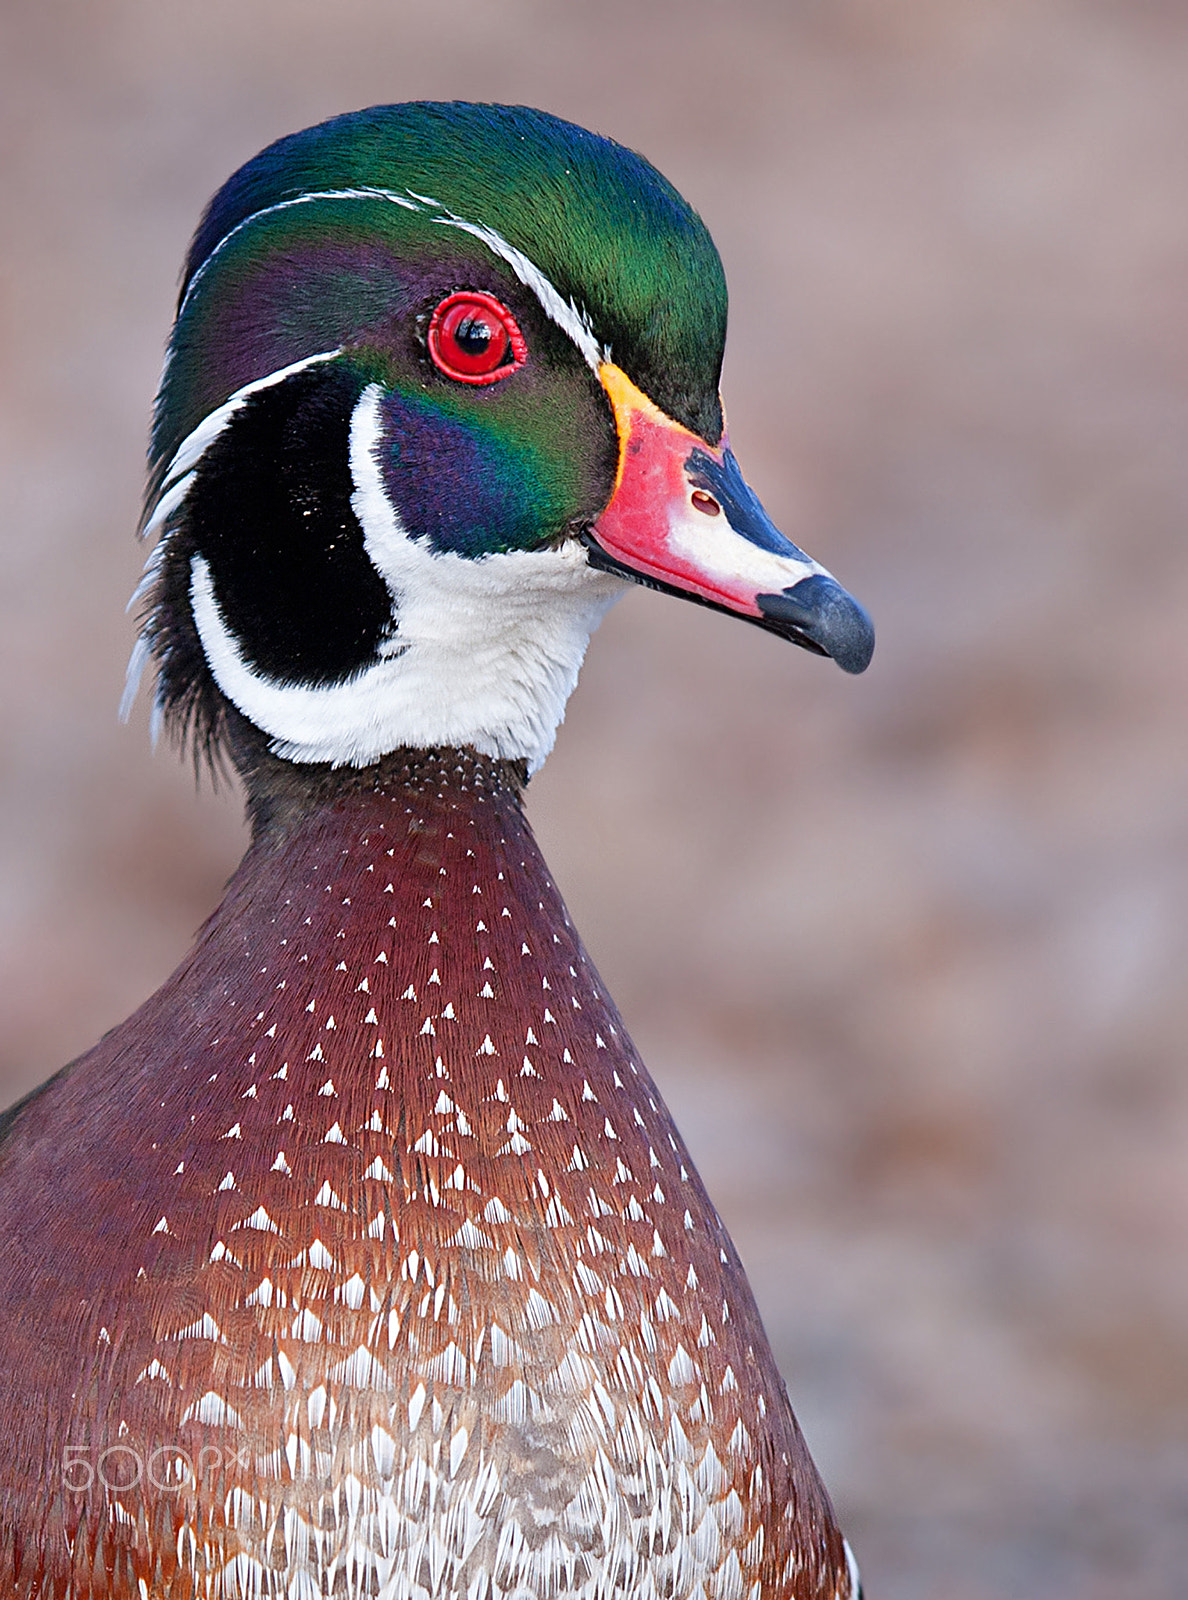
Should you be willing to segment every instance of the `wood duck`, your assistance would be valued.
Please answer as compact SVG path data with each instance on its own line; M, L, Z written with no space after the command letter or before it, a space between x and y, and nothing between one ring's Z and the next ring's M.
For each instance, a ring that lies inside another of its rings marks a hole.
M233 176L208 207L190 252L152 429L142 633L130 671L155 662L157 719L242 775L254 831L250 849L189 957L139 1012L11 1111L0 1125L0 1594L19 1598L503 1600L628 1596L644 1600L855 1600L859 1579L791 1410L736 1253L550 879L520 808L524 783L547 755L593 627L631 581L734 613L858 673L874 645L866 613L768 519L728 448L718 390L727 308L721 264L703 222L646 160L542 112L484 105L411 103L348 114L275 143Z

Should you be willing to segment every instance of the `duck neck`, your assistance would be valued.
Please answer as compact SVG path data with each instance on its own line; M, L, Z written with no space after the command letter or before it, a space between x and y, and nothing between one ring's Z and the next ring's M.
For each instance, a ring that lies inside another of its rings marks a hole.
M193 957L200 969L222 968L232 948L240 970L255 974L237 1004L236 1044L270 1079L287 1064L287 1093L303 1097L306 1123L361 1128L390 1091L409 1124L420 1117L428 1129L442 1094L465 1109L454 1131L470 1126L484 1159L521 1155L548 1170L587 1160L586 1144L637 1145L646 1119L673 1156L670 1126L607 994L583 949L522 812L523 766L453 749L401 752L363 773L261 766L251 790L255 840ZM641 1182L657 1157L643 1140ZM635 1102L649 1114L631 1117Z
M298 764L280 759L252 726L239 717L225 729L230 756L245 785L253 846L268 850L281 847L317 819L324 819L329 807L344 816L407 790L420 798L431 792L464 804L478 792L519 809L528 779L527 762L488 757L470 748L397 749L367 768L318 764Z

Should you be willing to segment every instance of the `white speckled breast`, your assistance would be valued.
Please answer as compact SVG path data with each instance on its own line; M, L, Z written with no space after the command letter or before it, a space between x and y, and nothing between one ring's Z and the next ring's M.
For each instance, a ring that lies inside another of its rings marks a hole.
M790 1410L736 1256L551 884L511 790L487 764L411 772L403 785L330 803L279 846L250 854L192 957L148 1005L31 1105L0 1152L0 1196L61 1272L4 1264L5 1314L24 1330L0 1378L0 1395L23 1420L2 1458L4 1592L21 1595L521 1600L628 1595L646 1600L754 1600L850 1594L843 1544ZM35 1508L40 1541L14 1539Z

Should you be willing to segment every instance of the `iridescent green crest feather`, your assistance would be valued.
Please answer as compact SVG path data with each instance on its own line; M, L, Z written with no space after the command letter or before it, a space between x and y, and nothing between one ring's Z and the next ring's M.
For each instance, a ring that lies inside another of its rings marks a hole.
M466 103L408 103L353 112L278 141L238 171L215 196L197 232L183 278L179 315L157 409L152 448L157 480L184 436L236 389L298 359L339 346L381 318L402 313L398 259L406 279L410 255L440 251L444 229L434 226L435 211L492 231L522 253L589 324L593 337L663 411L713 442L722 431L718 387L726 320L726 289L718 252L697 213L646 160L621 146L537 110ZM358 192L409 197L411 209ZM357 199L305 199L351 192Z

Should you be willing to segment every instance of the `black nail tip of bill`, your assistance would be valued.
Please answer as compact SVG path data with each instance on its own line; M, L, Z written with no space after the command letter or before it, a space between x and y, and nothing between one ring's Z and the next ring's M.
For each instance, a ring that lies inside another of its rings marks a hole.
M856 674L863 672L869 664L874 650L875 638L873 625L866 611L832 578L818 572L779 593L757 595L756 601L764 618L793 641L830 657L847 673Z

